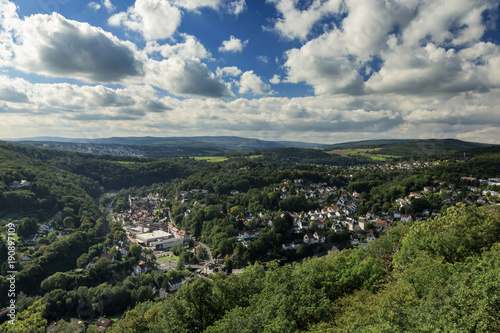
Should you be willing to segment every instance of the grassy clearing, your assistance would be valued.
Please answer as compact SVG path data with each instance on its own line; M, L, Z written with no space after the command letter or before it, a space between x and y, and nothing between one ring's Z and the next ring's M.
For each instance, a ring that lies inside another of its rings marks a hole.
M128 161L115 161L121 164L128 165L135 164L138 162Z
M257 158L261 158L264 156L262 155L253 155L246 157L252 159Z
M203 157L194 157L195 160L204 160L208 162L215 163L219 162L223 162L229 159L229 158L222 156L205 156Z
M362 156L370 158L375 161L379 161L382 162L393 158L397 158L398 156L378 154L374 154L372 153L380 150L383 148L374 148L368 149L364 148L366 149L346 149L327 151L327 153L332 154L334 154L342 156L354 156L352 155Z
M159 260L175 262L178 262L179 258L179 257L172 254L172 257L171 257L168 255L166 255L162 257L156 258Z
M376 161L383 161L381 162L391 159L399 157L397 156L389 155L375 154L371 154L363 153L359 152L351 155L359 155L363 156L368 157Z
M381 150L383 148L373 148L369 149L365 148L366 149L342 149L338 150L326 151L326 153L330 154L334 154L342 156L346 156L351 154L366 153L377 151Z

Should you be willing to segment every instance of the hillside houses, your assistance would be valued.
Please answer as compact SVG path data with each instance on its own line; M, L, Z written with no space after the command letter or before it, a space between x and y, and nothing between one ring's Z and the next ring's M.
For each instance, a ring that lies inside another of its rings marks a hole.
M240 241L248 240L257 238L259 236L260 232L259 232L255 230L251 231L240 231L237 238Z

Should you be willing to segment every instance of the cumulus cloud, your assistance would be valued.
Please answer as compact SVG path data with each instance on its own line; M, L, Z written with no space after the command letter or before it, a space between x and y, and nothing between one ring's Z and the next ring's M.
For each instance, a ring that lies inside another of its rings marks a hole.
M340 0L314 1L309 1L307 7L303 9L297 7L300 3L296 0L267 0L266 2L276 6L276 10L280 13L280 17L274 22L274 29L282 36L289 39L298 39L305 40L310 33L313 26L326 16L330 15L339 11L341 7L342 1Z
M235 77L239 76L242 72L238 67L234 66L230 66L228 67L220 68L218 67L216 71L217 76L230 76Z
M161 45L155 41L148 42L145 48L145 50L148 54L152 54L158 52L165 58L173 56L178 56L184 58L195 58L204 59L210 57L211 55L201 43L193 36L185 34L180 34L184 38L184 42L175 44L165 44Z
M275 74L274 74L272 78L269 81L270 83L275 84L279 84L281 81L281 79L279 75Z
M234 0L236 1L231 1L227 6L227 8L228 12L237 16L245 11L247 7L246 8L246 4L245 0Z
M110 12L115 10L115 6L112 4L111 0L104 0L103 3L104 7L109 11L110 11Z
M241 76L239 86L240 84L239 90L239 94L252 92L253 94L264 95L270 92L270 88L269 85L262 81L263 80L252 71L245 71Z
M150 60L146 66L147 75L146 78L152 84L156 86L170 91L178 95L195 95L214 98L229 97L231 94L230 89L226 83L225 83L208 70L207 66L198 59L184 59L180 57L171 57L161 61Z
M115 10L115 7L110 0L104 0L100 3L95 2L91 2L87 5L91 8L97 10L101 9L102 6L107 9L108 12L111 12Z
M334 142L374 138L382 135L386 137L408 137L435 138L454 137L475 141L493 142L500 127L500 115L496 110L500 100L500 89L493 89L485 93L460 93L453 96L415 96L411 98L398 94L353 96L343 95L325 95L296 98L272 97L268 96L250 99L240 98L230 100L160 97L155 88L149 85L130 85L125 88L111 88L100 85L94 86L81 86L70 84L32 84L24 80L0 76L0 105L6 130L2 136L13 137L28 132L38 135L49 135L56 123L61 135L79 137L84 136L101 137L130 132L139 135L163 134L167 129L171 135L185 135L187 129L202 134L236 135L276 140L296 140ZM256 75L246 72L242 76ZM10 131L10 124L17 132Z
M99 10L101 8L101 4L100 4L96 2L91 2L87 5L91 8L95 10Z
M479 78L486 79L489 86L498 86L496 76L488 74L490 70L497 72L493 67L499 60L497 45L485 45L480 40L486 28L482 15L487 10L494 9L493 1L465 1L459 6L447 1L394 1L390 2L379 0L367 2L362 0L346 0L345 5L338 8L335 14L344 14L338 25L298 47L285 52L286 60L284 66L287 71L285 81L294 83L305 82L313 87L315 94L347 94L358 95L368 93L438 94L476 90ZM286 8L293 12L297 4L293 1L275 0L273 2L284 13ZM311 10L327 2L314 2L309 9ZM482 54L480 49L489 49L487 54Z
M245 0L189 0L173 0L172 2L175 6L186 9L186 10L195 11L195 12L199 10L199 8L210 8L219 11L223 11L237 16L241 13L246 9L246 4Z
M113 26L122 26L130 30L138 32L142 34L146 40L159 40L171 37L176 31L181 22L181 12L178 7L171 5L169 1L153 0L136 0L134 6L129 7L127 12L121 12L114 15L108 20L109 24Z
M13 32L7 43L8 53L9 57L2 57L0 65L14 67L22 71L57 77L69 77L94 82L115 82L126 78L140 75L142 71L142 62L137 55L136 48L132 43L121 41L109 33L85 23L68 20L59 14L55 13L51 15L35 15L28 17L23 20L13 17L4 24Z
M257 59L264 63L268 63L269 62L269 58L268 57L263 55L259 55L258 57L257 55Z
M284 65L287 70L287 75L286 82L298 83L303 81L313 86L317 95L324 94L335 94L342 93L358 95L363 92L364 81L362 76L358 72L359 67L353 60L343 56L337 55L333 55L329 48L332 34L326 34L307 43L299 49L292 49L286 52L287 60Z
M195 10L199 8L206 7L212 8L213 9L217 9L221 6L224 1L225 0L173 0L172 3L177 6L180 7L190 10Z
M13 67L21 71L55 77L78 79L83 81L100 83L151 84L181 96L226 97L231 95L229 86L210 72L205 64L199 60L211 55L198 40L192 36L181 34L185 42L174 44L165 44L161 45L154 41L148 43L143 51L138 51L133 43L122 41L109 33L85 23L68 20L59 14L30 16L23 20L18 18L14 7L10 4L3 13L5 18L0 38L6 42L0 48L0 66ZM165 59L160 61L148 59L147 53L159 53Z
M248 40L242 42L241 40L231 35L229 40L225 41L223 41L221 46L219 47L219 51L222 52L234 52L234 53L238 52L242 52L243 48L248 44Z
M200 8L210 8L216 10L225 9L228 13L236 15L240 14L245 8L245 0L228 1L224 0L175 0L171 1L157 0L136 0L133 6L129 7L126 12L121 12L114 15L109 18L108 23L113 26L122 26L132 31L139 32L147 41L160 40L172 37L176 32L181 23L183 11L184 10L197 12ZM109 9L114 7L109 0L104 0L104 6Z

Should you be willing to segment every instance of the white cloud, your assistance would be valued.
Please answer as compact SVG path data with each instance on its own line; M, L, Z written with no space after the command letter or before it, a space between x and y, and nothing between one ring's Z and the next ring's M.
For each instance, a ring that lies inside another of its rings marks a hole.
M183 136L192 132L202 135L217 133L221 135L235 135L275 140L302 140L316 142L334 142L375 138L381 136L399 138L436 138L455 137L471 141L494 142L498 143L496 134L500 129L500 114L496 112L500 99L500 89L494 89L486 93L460 93L451 98L447 96L415 96L411 98L396 94L360 96L356 97L343 95L294 98L266 97L249 99L241 98L226 101L218 99L198 99L190 98L181 100L170 97L160 97L151 85L130 85L124 88L112 88L101 86L81 86L70 84L32 84L24 80L0 76L0 110L5 128L1 135L7 137L49 135L56 130L62 136L85 137L105 137L127 133L138 135L163 135L167 129L169 134ZM169 75L165 80L171 80L176 75ZM181 69L179 76L185 76Z
M102 6L107 9L108 12L111 12L115 10L115 7L110 0L104 0L100 2L102 3L92 2L91 2L87 5L91 8L95 10L97 10L101 9Z
M263 55L259 55L258 57L257 55L257 59L264 63L268 63L269 62L269 58L268 57Z
M492 1L487 1L465 0L461 1L459 7L455 1L436 1L426 0L418 5L418 15L411 22L403 34L403 39L406 44L417 45L423 41L427 43L429 39L439 44L466 45L479 41L484 32L485 28L482 22L481 13L486 9L491 9L498 5L498 2Z
M344 94L385 93L396 92L406 94L430 94L450 93L475 90L480 78L485 78L488 85L497 86L497 81L489 72L496 72L492 65L498 61L498 51L491 51L494 47L490 46L490 55L487 59L483 57L472 59L470 54L482 52L475 45L483 45L479 41L486 28L482 20L484 10L493 8L493 2L469 0L458 6L452 1L419 1L413 0L388 2L380 0L367 2L363 0L346 0L343 9L345 17L336 27L307 42L299 48L288 50L285 54L287 59L284 65L287 72L285 81L294 83L305 82L313 87L316 94ZM295 8L295 2L284 1L275 2L282 7L286 4ZM380 66L370 78L364 79L365 73L372 74L373 65ZM464 48L459 51L450 48L457 44ZM315 3L319 7L320 2Z
M242 72L238 67L234 66L230 66L228 67L220 68L218 67L216 71L217 76L230 76L235 77L239 76Z
M96 2L91 2L87 5L91 8L95 10L99 10L101 8L101 4L100 4Z
M275 74L274 74L272 78L269 81L270 83L275 84L279 84L281 81L281 79L279 75Z
M234 0L236 1L231 1L227 6L227 8L228 12L237 16L245 11L247 7L246 8L246 4L245 0Z
M221 46L219 47L219 51L222 52L242 52L243 48L248 44L248 40L242 42L241 40L231 35L229 40L225 41L223 41Z
M310 41L299 49L293 49L286 52L287 59L284 65L287 70L287 75L286 82L298 83L303 81L313 86L316 94L336 94L340 93L353 94L361 94L363 91L363 77L358 73L359 65L354 61L345 56L335 54L331 47L337 35L335 32L329 34L325 34L316 39Z
M0 66L10 66L22 71L35 73L55 77L69 77L94 82L117 82L129 77L141 75L142 69L142 61L136 51L135 45L129 42L123 42L109 33L85 23L68 20L59 14L55 13L51 15L33 15L22 20L16 17L12 17L4 23L4 29L9 29L10 40L6 36L4 48L0 53L4 55L0 61Z
M188 10L197 10L198 8L207 7L214 9L218 9L222 4L225 0L175 0L171 1L175 6L184 8Z
M103 6L110 12L115 10L115 7L110 0L104 0L103 2Z
M281 17L277 19L274 25L274 29L280 33L284 37L290 39L298 39L305 40L310 33L313 26L326 16L330 15L339 11L341 8L342 0L313 1L309 1L307 8L302 10L296 7L299 5L298 0L268 0L265 2L274 4Z
M170 44L165 44L161 45L154 41L147 43L145 50L148 54L152 54L156 52L160 53L165 59L172 56L178 56L184 58L197 58L202 59L209 58L211 55L201 43L193 36L185 34L180 34L184 39L184 43Z
M261 78L252 71L246 71L241 75L239 86L240 84L239 92L240 94L252 92L253 94L264 95L270 92L270 86L263 82Z
M181 22L181 11L176 7L171 5L169 1L153 0L136 0L134 6L129 7L127 12L121 12L114 15L108 20L109 24L113 26L123 26L130 30L138 32L142 34L146 40L159 40L169 38L175 33Z
M160 45L155 42L149 42L144 51L138 51L133 43L121 41L109 33L85 23L67 20L59 14L45 15L34 15L22 20L17 17L14 10L5 22L0 38L5 38L4 49L0 48L0 67L13 67L21 71L55 77L63 77L96 83L151 84L181 96L226 97L231 95L230 86L218 78L199 60L211 55L193 36L183 35L185 42L173 45ZM146 52L158 52L169 59L159 61L148 59ZM4 90L3 95L7 94L9 90Z
M161 61L150 60L146 66L146 80L153 85L170 91L177 95L193 95L216 98L229 97L231 94L229 86L209 71L206 65L196 58L189 59L185 59L175 56Z

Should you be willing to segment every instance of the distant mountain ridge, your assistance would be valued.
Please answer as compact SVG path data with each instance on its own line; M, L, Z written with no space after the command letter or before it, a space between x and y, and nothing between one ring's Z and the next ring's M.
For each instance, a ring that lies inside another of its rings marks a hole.
M233 136L168 137L116 137L91 139L52 137L38 137L10 140L15 142L58 149L86 152L97 154L126 155L142 157L189 156L206 156L219 155L231 152L238 152L283 149L291 148L302 149L318 149L324 151L362 149L377 149L369 154L380 154L390 156L414 156L452 153L496 145L461 141L456 139L390 139L368 140L331 144L324 144L286 141L271 141Z
M244 150L249 149L289 148L318 148L326 146L325 144L288 141L270 141L251 138L246 138L234 136L210 136L188 137L156 137L146 136L144 137L116 137L89 139L81 138L47 137L37 137L14 139L7 141L24 142L51 142L72 143L95 144L133 145L135 146L148 145L173 145L180 146L196 144L205 144L219 146L231 149Z

